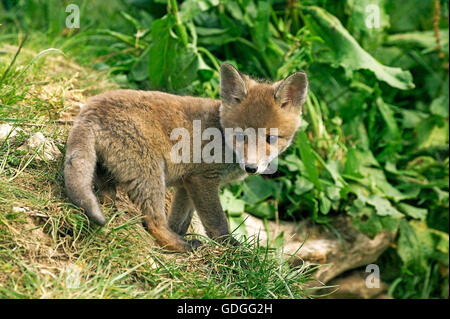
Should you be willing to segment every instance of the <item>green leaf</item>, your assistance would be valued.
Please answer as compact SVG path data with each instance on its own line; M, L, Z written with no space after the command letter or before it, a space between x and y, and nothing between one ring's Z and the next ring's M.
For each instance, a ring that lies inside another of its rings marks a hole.
M308 139L305 132L300 132L298 136L298 146L300 153L301 159L305 167L308 179L314 184L317 189L321 190L322 188L321 183L320 185L318 170L316 164L316 158L312 150Z
M245 206L245 202L243 200L235 198L235 196L227 189L225 189L223 193L220 196L220 200L223 210L227 212L229 216L240 216L244 211Z
M266 202L261 202L255 205L249 206L246 209L247 212L255 216L260 218L273 219L275 218L275 214L277 210L275 206L272 202L264 201Z
M361 208L357 205L353 205L350 209L349 214L353 217L352 221L352 225L358 230L372 238L378 233L383 230L383 226L381 223L380 218L374 211L371 207L364 206Z
M243 21L244 19L244 17L241 9L238 2L237 1L233 1L227 0L228 1L223 1L225 2L225 6L228 11L235 20L239 21Z
M335 201L339 201L341 197L340 190L342 189L333 185L330 186L328 186L325 188L326 192L327 195L330 200Z
M363 177L360 172L360 168L361 164L360 159L359 159L357 150L353 147L349 149L347 153L346 160L344 168L344 174L353 176L357 178L361 178Z
M425 253L422 249L422 245L417 236L414 230L406 220L402 220L400 223L399 230L398 247L397 251L399 255L406 267L410 269L414 272L422 272L426 271L427 265Z
M394 46L417 47L424 49L423 53L431 52L436 50L436 37L434 31L421 31L404 33L389 35L386 39L386 44ZM444 29L439 31L440 42L444 51L448 54L449 50L449 29Z
M396 140L400 138L400 131L394 116L394 113L388 104L387 104L379 97L376 101L377 106L386 124L388 132L388 134L386 138L389 140Z
M404 203L399 203L397 206L402 212L411 217L416 219L425 220L427 215L428 210L426 209L420 208Z
M357 42L342 25L340 21L334 16L323 9L313 6L303 7L303 12L306 14L305 21L312 33L322 38L325 44L329 49L328 53L332 56L328 60L336 66L341 66L349 72L356 70L365 69L372 71L378 80L383 81L396 88L404 90L414 88L411 73L398 68L390 67L383 65L376 60L360 46Z
M188 46L184 48L180 45L178 45L178 51L176 60L174 64L174 68L169 76L169 88L175 90L187 87L190 84L196 79L199 65L199 59L197 53L192 45L188 44Z
M285 242L284 237L284 231L282 231L282 233L281 231L273 241L272 246L272 247L276 249L279 249L283 247Z
M409 223L412 228L415 232L418 238L422 244L428 248L429 254L431 254L436 250L447 255L447 263L448 265L449 243L449 236L448 234L438 230L428 228L425 221L417 221L411 220Z
M279 163L287 167L289 171L294 172L299 172L303 175L307 174L306 173L306 169L303 163L298 157L296 154L290 154L286 156L285 155L284 159L279 159Z
M166 16L153 22L151 29L152 41L149 50L149 70L148 74L151 85L155 88L165 88L171 90L175 90L183 88L189 85L196 79L199 61L195 48L191 45L184 46L179 39L172 36L171 30L175 23L175 19L171 14Z
M205 63L201 55L199 53L198 55L198 69L197 71L199 76L202 81L208 81L212 78L214 74L214 70Z
M430 106L430 110L432 114L435 114L445 118L448 118L449 114L449 99L448 95L442 95L437 98L433 100Z
M209 1L205 0L185 0L181 5L179 13L181 22L187 22L191 20L197 15L207 10L211 7L211 3Z
M321 192L319 196L320 202L319 206L320 210L321 213L325 215L328 214L331 208L331 202L323 192Z
M265 180L262 176L258 175L254 175L256 176L251 176L246 179L243 185L243 189L244 195L242 199L249 204L254 204L264 200L271 196L274 192L275 184L274 186L274 181L269 180Z
M148 79L148 72L149 68L148 63L149 62L148 51L144 51L138 59L133 66L131 70L131 76L133 80L139 82Z
M269 41L270 33L269 27L271 10L271 1L258 1L258 8L256 20L254 25L254 29L252 35L255 43L262 52L266 49L267 42Z
M425 149L446 144L448 144L449 134L449 130L448 132L449 125L448 121L444 121L443 125L438 125L431 117L426 120L421 122L418 126L416 130L417 134L418 149Z
M402 216L400 212L392 206L390 202L386 199L376 195L370 195L366 200L366 202L370 205L371 205L376 208L376 213L381 216L385 216L389 215L398 217Z
M301 176L297 176L295 182L294 194L301 195L307 192L308 192L314 188L314 184L312 183L307 179Z

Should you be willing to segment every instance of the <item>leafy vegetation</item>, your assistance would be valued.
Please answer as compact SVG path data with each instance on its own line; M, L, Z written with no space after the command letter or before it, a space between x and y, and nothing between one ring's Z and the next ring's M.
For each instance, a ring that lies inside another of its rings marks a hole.
M350 214L355 227L372 237L385 228L398 233L397 240L380 259L382 278L391 283L390 294L399 298L448 297L449 227L449 145L448 0L411 1L405 2L381 0L343 1L311 0L300 1L204 0L178 2L174 0L134 0L112 1L109 7L85 1L71 1L80 5L81 29L64 29L66 15L59 1L36 1L3 1L9 9L1 18L13 22L0 26L0 40L16 39L16 34L33 31L30 42L43 41L73 57L80 63L101 70L107 70L114 80L124 86L219 98L219 66L222 61L232 62L241 70L257 77L278 80L299 69L305 70L310 77L311 90L305 106L304 123L294 143L279 161L279 171L271 178L256 176L223 189L222 201L234 226L242 223L242 211L267 219L280 218L294 220L310 218L325 228L336 214Z

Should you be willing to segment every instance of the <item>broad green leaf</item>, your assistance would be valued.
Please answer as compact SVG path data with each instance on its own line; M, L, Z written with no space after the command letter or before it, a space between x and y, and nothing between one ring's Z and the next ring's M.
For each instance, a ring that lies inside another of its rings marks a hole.
M314 184L312 183L307 179L301 176L297 176L294 186L294 193L298 195L301 195L307 192L308 192L314 188Z
M179 12L181 22L187 22L191 20L198 14L209 9L211 5L210 1L204 0L186 0L182 2Z
M281 249L284 245L285 241L284 236L284 231L281 231L273 241L272 243L272 247L276 249Z
M427 114L423 113L419 111L402 109L400 112L401 113L403 118L402 125L403 128L414 128L418 126L423 120L427 118Z
M242 198L246 203L250 204L254 204L266 199L271 196L274 192L274 184L273 186L274 181L269 180L265 180L262 176L258 175L254 175L256 176L251 176L246 179L243 185L243 189L244 195Z
M178 51L177 56L174 67L169 77L169 84L171 89L175 90L180 89L186 87L190 84L196 79L200 60L199 59L194 47L188 43L188 46L183 48L178 42Z
M279 159L279 163L287 167L289 171L294 172L299 172L303 175L307 174L306 173L306 169L305 166L301 160L300 160L296 154L290 154L286 156L285 155L284 159Z
M398 68L390 67L381 64L362 48L343 26L337 18L323 9L315 6L309 6L303 8L306 23L313 34L320 36L324 41L325 45L329 48L332 58L328 61L337 66L341 65L345 69L351 72L356 70L365 69L372 71L378 80L383 81L396 88L404 90L414 88L411 73Z
M436 230L428 228L425 221L419 221L411 220L409 223L414 230L418 238L421 242L423 244L428 248L431 254L435 249L445 254L449 255L449 235L441 231Z
M432 147L441 145L448 144L449 136L448 125L448 121L445 121L439 125L431 118L429 118L426 120L421 122L417 128L417 135L418 149L424 149Z
M300 132L298 136L298 146L300 153L301 159L305 167L308 179L314 184L317 189L321 190L322 188L321 183L320 185L318 170L316 164L316 158L313 153L308 139L305 132Z
M411 217L416 219L425 220L427 215L428 210L426 209L420 208L404 203L399 203L397 206L402 212Z
M244 19L244 17L241 9L238 2L236 1L230 0L226 0L225 2L224 0L225 7L229 12L234 19L238 21L243 21Z
M328 214L331 208L331 202L323 192L321 192L319 196L320 201L319 206L320 212L325 215Z
M386 124L389 134L387 135L387 139L390 140L396 140L400 138L400 131L394 116L394 113L388 104L384 102L381 98L377 98L376 103L379 110Z
M235 196L227 189L225 189L223 193L220 195L220 199L223 210L227 212L229 216L240 216L244 211L245 206L245 202L243 200L235 198Z
M152 41L149 50L149 78L151 85L155 88L165 88L171 90L177 90L186 87L196 79L199 61L195 48L191 45L184 46L179 39L172 36L172 28L175 23L175 19L172 15L168 15L153 22L151 29Z
M261 218L270 219L274 219L277 209L273 203L271 202L265 201L259 203L255 205L249 206L246 209L247 212L257 217Z
M447 118L449 117L449 96L447 95L442 95L437 98L433 100L430 106L430 109L431 113L438 115L442 117Z
M367 203L375 208L377 214L381 216L389 216L387 215L398 217L402 216L400 212L392 206L390 202L388 200L376 195L370 195L366 200Z
M427 269L426 257L421 243L416 234L414 230L406 220L402 220L400 223L399 230L398 247L397 251L405 266L409 268L415 272L423 272Z
M195 29L197 34L202 37L213 36L225 35L228 33L228 29L214 28L209 28L196 26Z
M354 205L350 209L349 213L352 217L352 225L360 231L365 234L372 238L378 233L383 230L383 225L381 224L380 217L374 211L371 207L364 206L360 208Z
M171 36L171 30L175 23L175 18L171 14L161 19L154 21L151 28L152 42L149 53L149 79L153 87L158 88L164 88L168 86L168 79L173 69L173 65L176 59L176 50L178 47L177 40Z
M349 149L347 153L346 160L344 168L344 174L353 176L357 178L361 178L363 177L360 172L360 168L361 164L360 159L359 159L357 150L353 147Z
M199 53L198 56L198 67L197 71L199 76L202 81L206 81L210 80L213 76L214 74L214 70L205 63L201 55Z

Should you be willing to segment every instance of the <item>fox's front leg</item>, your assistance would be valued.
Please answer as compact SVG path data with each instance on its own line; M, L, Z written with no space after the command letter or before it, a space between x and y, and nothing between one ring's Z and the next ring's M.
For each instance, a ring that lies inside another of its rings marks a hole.
M222 241L226 241L233 244L239 243L230 235L227 218L221 206L219 195L219 184L217 180L206 178L202 176L192 176L184 180L185 187L193 203L207 234L210 238Z
M168 220L169 226L173 231L181 236L185 235L189 226L191 222L194 210L193 204L184 186L179 186L176 190L175 195L173 199Z

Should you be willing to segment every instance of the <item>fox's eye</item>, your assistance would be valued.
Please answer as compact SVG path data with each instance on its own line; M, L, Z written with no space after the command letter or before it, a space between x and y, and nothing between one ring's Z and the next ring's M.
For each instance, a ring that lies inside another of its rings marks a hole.
M235 103L241 103L241 99L237 97L233 97Z
M245 140L245 134L241 132L236 132L235 134L236 142L244 142Z
M278 138L278 136L274 135L267 135L266 140L268 144L275 144L277 142Z

